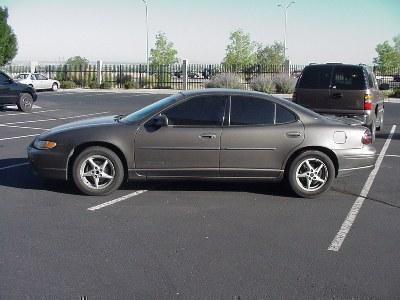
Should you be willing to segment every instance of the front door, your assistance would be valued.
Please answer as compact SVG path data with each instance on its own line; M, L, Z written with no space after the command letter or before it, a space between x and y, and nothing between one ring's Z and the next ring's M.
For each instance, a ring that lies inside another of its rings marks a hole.
M220 173L222 177L258 177L275 178L281 175L284 162L290 152L304 140L304 126L292 112L280 105L266 99L261 98L238 96L232 96L231 99L229 124L223 128L221 143Z
M11 85L10 78L2 73L0 73L0 104L8 104L15 103L16 99L16 93L11 91L10 86L11 88Z
M158 127L153 126L151 120L138 129L135 139L135 167L139 175L154 176L206 176L213 177L218 176L220 147L223 120L227 96L200 96L192 98L183 100L172 108L169 108L162 112L168 119L168 126Z

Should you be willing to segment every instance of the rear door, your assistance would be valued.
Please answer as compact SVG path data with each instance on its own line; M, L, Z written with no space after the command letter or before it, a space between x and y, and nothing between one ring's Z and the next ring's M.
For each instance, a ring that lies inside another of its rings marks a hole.
M355 111L364 109L364 98L367 88L365 75L362 67L356 66L335 66L332 80L331 97L327 107L331 113L351 113Z
M284 161L291 150L302 142L304 138L304 128L302 123L298 121L296 115L282 106L266 99L247 96L232 96L230 104L230 116L226 126L224 125L221 140L220 173L221 177L261 177L274 178L279 177L282 173L282 168Z
M309 66L305 68L300 78L296 87L296 103L313 110L318 111L324 110L330 107L330 89L333 66L327 65L317 65L315 66Z

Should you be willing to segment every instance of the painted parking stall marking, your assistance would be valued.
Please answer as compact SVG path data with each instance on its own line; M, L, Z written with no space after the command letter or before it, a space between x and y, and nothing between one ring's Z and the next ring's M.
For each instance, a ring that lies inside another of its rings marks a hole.
M7 166L3 167L0 167L0 171L6 170L9 169L23 166L28 165L30 164L27 162L24 163L21 163Z
M40 134L30 134L32 135L16 136L14 137L0 138L0 141L4 141L9 140L19 139L31 137L37 136Z
M345 219L340 229L331 243L327 251L333 251L338 252L340 249L356 218L368 194L380 167L386 152L388 148L394 134L397 125L393 125L389 135L379 155L375 168L371 172L363 188L359 197L357 198Z
M35 111L27 113L27 112L10 113L4 114L0 114L0 117L14 116L27 115L43 113L59 111L61 109L53 109L51 110Z
M131 198L144 193L148 191L146 190L139 190L135 192L118 198L101 204L99 205L88 208L87 210L91 211L95 211L103 208L114 204Z

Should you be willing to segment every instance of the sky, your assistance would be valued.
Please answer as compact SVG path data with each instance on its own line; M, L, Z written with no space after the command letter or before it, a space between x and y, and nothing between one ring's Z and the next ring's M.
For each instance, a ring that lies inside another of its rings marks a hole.
M7 6L9 10L9 23L18 37L19 49L15 61L59 62L76 55L85 57L92 61L137 63L146 61L146 37L145 6L141 0L0 0L0 6ZM314 62L335 62L371 64L376 55L375 48L378 43L392 39L395 35L400 34L400 0L297 0L288 10L287 43L287 54L293 64L306 64ZM154 37L158 31L163 31L176 48L180 59L187 59L193 63L218 63L222 61L231 31L240 28L251 35L252 40L265 44L271 44L275 41L283 42L284 12L276 5L286 0L148 0L149 14L149 37L150 49L154 44Z

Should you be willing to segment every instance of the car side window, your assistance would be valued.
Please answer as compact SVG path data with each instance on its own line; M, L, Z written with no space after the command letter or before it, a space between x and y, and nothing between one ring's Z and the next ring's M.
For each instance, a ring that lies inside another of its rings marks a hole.
M370 72L367 73L368 75L367 74L368 78L368 84L369 88L374 88L375 86L373 76Z
M38 80L46 80L48 79L44 76L40 74L39 74L37 75L36 75Z
M31 80L36 80L36 76L35 75L31 75Z
M192 98L171 108L164 112L168 119L169 125L182 126L222 126L225 108L225 105L227 97L223 96L202 96L198 97Z
M303 72L299 80L298 88L311 89L327 89L330 87L332 68L331 66L312 66L310 67L306 67Z
M287 109L278 104L276 104L276 112L275 123L278 124L283 124L292 123L297 121L297 119L296 115Z
M230 121L230 125L237 126L265 125L273 125L275 117L275 104L265 99L251 97L239 96L232 96L231 98Z
M336 89L347 90L362 90L366 87L364 74L363 73L362 68L354 67L335 67L332 86L336 86Z

